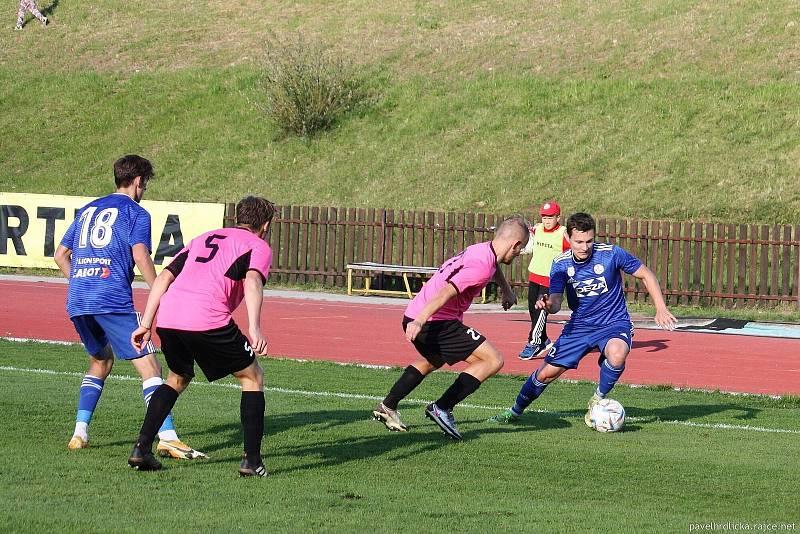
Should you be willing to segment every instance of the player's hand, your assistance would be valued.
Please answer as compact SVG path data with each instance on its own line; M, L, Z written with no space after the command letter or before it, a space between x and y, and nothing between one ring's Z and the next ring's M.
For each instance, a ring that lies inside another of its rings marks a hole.
M538 299L534 305L535 309L541 310L545 310L546 312L550 313L552 302L550 298L549 294L544 294Z
M413 342L421 330L423 324L415 320L408 323L406 327L406 331L405 336L408 342Z
M503 289L501 297L502 299L501 305L504 310L507 310L514 306L517 302L517 298L515 293L510 289Z
M141 352L146 344L151 340L151 330L140 325L131 335L131 343L133 347L138 351L136 352Z
M674 316L669 310L665 308L665 309L656 311L655 320L656 324L663 329L671 331L677 326L677 320Z
M262 333L258 327L250 328L250 335L251 347L256 354L260 356L265 356L267 353L267 348L268 342L266 338Z

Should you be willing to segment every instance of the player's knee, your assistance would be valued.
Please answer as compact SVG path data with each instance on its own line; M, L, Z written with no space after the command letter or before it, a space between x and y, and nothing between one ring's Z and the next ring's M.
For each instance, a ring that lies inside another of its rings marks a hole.
M491 350L486 353L483 359L490 368L491 373L494 374L500 371L504 365L504 359L501 353L492 347Z
M481 345L474 355L485 363L483 365L487 365L492 373L493 374L499 371L504 366L504 359L501 353L487 341Z
M263 380L264 374L263 369L259 366L257 360L249 366L241 371L233 374L240 381L243 391L263 391Z
M558 378L565 370L565 369L551 365L546 364L536 372L536 379L540 382L548 384L552 382Z
M500 371L503 368L504 364L504 359L502 355L503 354L497 353L496 354L493 360L493 364L496 372Z
M624 366L625 362L628 352L627 350L611 350L604 353L605 358L612 367L618 368Z
M172 388L179 393L183 392L188 386L192 380L191 376L182 375L174 373L171 370L167 377L166 384Z
M264 376L264 372L262 368L256 363L254 371L255 373L255 380L257 383L259 389L263 389Z
M96 359L98 358L90 358L90 362L88 374L104 379L109 375L113 367L114 360L112 354L112 358Z

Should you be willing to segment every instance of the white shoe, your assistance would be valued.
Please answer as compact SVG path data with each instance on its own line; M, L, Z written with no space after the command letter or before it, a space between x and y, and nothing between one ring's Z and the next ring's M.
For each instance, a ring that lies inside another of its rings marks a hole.
M373 418L377 421L381 422L391 431L397 431L402 432L407 430L407 426L401 421L399 412L386 407L383 403L379 403L373 411Z

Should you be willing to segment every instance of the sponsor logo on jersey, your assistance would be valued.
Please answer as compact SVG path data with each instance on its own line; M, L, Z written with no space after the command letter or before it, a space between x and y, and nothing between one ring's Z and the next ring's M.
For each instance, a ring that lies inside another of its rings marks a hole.
M85 267L76 269L73 273L71 278L76 278L99 277L106 280L110 275L110 271L108 267L102 266L104 267Z
M601 276L599 277L576 281L571 281L573 287L578 298L596 296L608 292L609 290L605 277Z

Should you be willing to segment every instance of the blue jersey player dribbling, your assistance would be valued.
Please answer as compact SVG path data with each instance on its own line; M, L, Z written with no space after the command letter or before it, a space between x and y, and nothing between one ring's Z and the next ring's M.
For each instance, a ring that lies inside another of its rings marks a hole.
M596 348L600 353L600 370L598 387L589 402L585 422L591 427L590 413L593 405L606 397L622 374L632 343L633 329L623 292L622 271L642 280L656 309L655 321L661 328L672 330L677 321L666 306L656 275L637 258L618 246L594 241L596 227L594 219L586 213L575 213L568 220L566 226L571 248L553 260L550 277L550 294L542 297L535 305L551 314L560 310L565 290L572 314L561 335L546 356L543 365L528 378L517 397L514 406L489 419L490 423L508 423L518 418L529 405L543 393L545 387L567 370L576 368L583 357Z
M138 315L134 310L131 284L134 278L134 264L138 267L148 285L152 286L156 275L151 256L151 222L149 213L139 205L153 172L152 165L147 159L134 155L126 155L114 163L116 192L91 202L79 210L57 249L54 258L65 277L69 280L67 311L89 355L89 368L81 383L75 429L67 447L72 450L89 447L88 427L114 362L114 357L130 361L142 379L143 394L146 405L155 390L162 384L160 363L155 357L152 342L138 352L130 344L131 333L139 327ZM188 459L206 456L179 440L170 415L160 429L158 452L163 456Z

